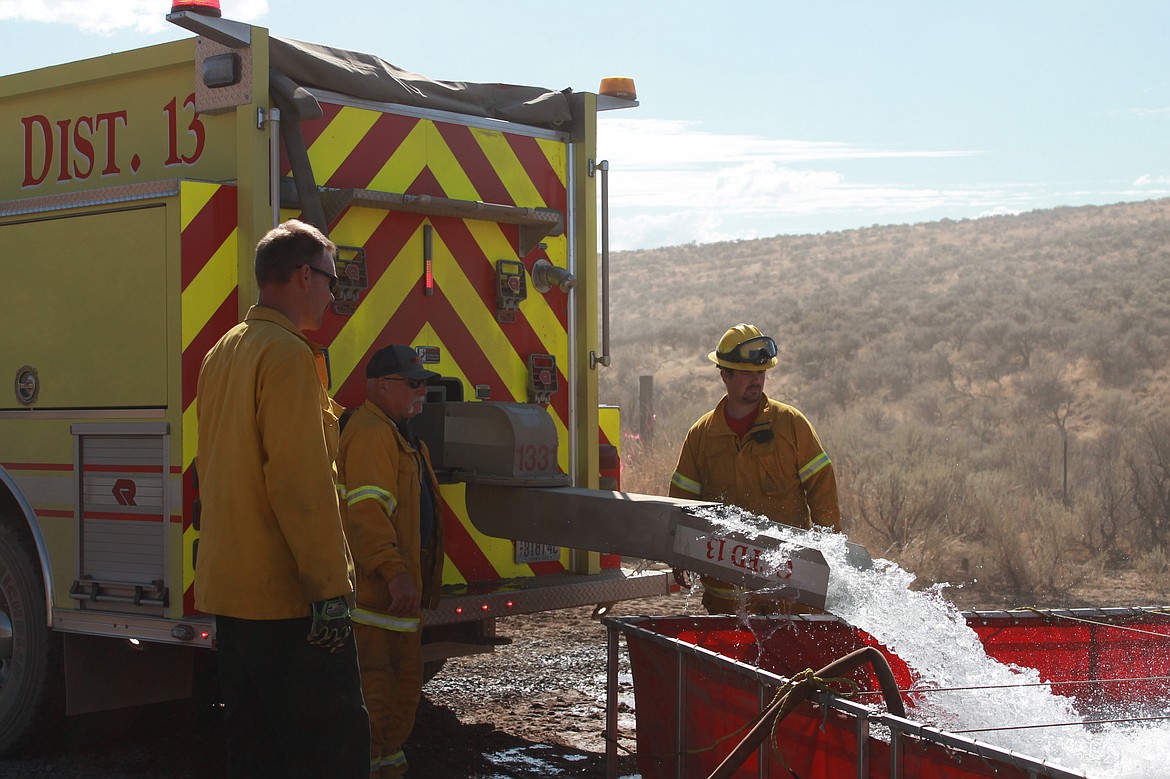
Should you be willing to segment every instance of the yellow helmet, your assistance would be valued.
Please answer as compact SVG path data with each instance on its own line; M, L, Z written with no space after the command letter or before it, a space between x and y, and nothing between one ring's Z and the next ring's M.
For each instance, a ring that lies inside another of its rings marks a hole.
M764 336L756 326L740 323L727 330L721 339L716 350L708 353L708 359L721 367L734 370L764 371L778 364L776 342L770 337Z

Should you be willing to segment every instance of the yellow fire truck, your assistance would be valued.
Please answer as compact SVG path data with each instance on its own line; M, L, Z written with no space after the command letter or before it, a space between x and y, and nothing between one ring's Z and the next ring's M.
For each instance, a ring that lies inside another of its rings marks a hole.
M340 246L338 299L316 339L328 347L330 390L344 407L361 404L365 359L387 342L409 343L442 378L434 382L419 430L430 443L440 473L448 548L443 605L425 617L428 660L491 649L495 617L666 593L666 574L623 571L618 556L485 535L468 516L467 484L596 487L618 440L617 414L599 409L597 371L609 360L602 347L604 228L605 165L596 156L596 112L637 105L627 79L597 93L428 80L365 54L281 39L264 29L219 18L217 1L178 2L167 19L195 34L185 40L0 78L0 332L0 372L13 382L0 397L0 751L18 750L49 717L177 698L191 694L193 670L215 645L214 621L194 609L192 586L199 536L195 387L203 354L256 300L252 260L255 242L274 224L294 216L318 225Z

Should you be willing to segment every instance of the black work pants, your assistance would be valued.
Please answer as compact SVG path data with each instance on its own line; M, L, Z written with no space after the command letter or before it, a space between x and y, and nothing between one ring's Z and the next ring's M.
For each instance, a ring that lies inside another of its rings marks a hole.
M262 779L266 777L342 778L365 779L369 776L370 735L368 715L362 695L355 643L352 636L337 653L307 643L312 618L281 620L248 620L217 616L218 668L225 706L224 729L228 775L234 779Z

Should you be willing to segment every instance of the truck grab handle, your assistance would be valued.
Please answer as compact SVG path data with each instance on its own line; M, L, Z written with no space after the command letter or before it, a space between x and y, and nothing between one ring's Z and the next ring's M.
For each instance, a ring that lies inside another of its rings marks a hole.
M609 286L609 257L608 180L609 164L607 159L597 162L590 160L589 172L592 177L599 170L601 174L600 216L601 234L600 259L601 281L601 354L590 352L590 368L595 369L599 364L608 368L611 362L610 347Z

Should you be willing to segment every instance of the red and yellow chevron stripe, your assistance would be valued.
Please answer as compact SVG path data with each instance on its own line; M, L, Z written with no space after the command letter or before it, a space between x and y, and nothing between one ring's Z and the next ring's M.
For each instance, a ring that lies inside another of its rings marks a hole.
M556 355L560 390L548 405L561 441L560 465L568 471L568 384L565 371L569 364L568 299L557 290L544 296L531 288L515 322L500 324L495 315L496 260L533 262L540 257L562 268L567 265L567 237L550 237L527 257L519 257L519 227L492 222L350 207L331 224L331 236L337 244L364 247L368 285L353 316L329 316L317 339L329 345L336 399L349 407L364 398L364 364L373 351L391 342L440 347L441 361L431 368L462 381L468 399L477 385L487 385L495 401L527 401L527 356L534 353ZM319 186L362 189L533 208L551 208L566 214L568 153L565 141L325 103L322 119L301 126ZM567 561L516 564L510 541L481 536L468 521L461 486L443 488L448 517L447 584L531 575L564 570ZM423 226L433 228L434 295L423 294Z
M367 288L352 316L330 314L315 339L329 346L334 395L345 406L359 405L364 397L364 364L373 351L390 342L439 347L441 360L431 368L461 381L468 400L477 386L489 386L492 401L527 401L528 354L555 354L560 388L548 406L562 443L559 455L561 468L568 471L569 431L569 316L567 296L557 291L543 295L531 288L515 322L500 324L495 315L496 260L533 262L540 257L561 268L568 265L568 237L548 236L540 247L520 258L518 225L350 206L336 217L329 231L336 244L364 249ZM325 103L323 118L301 126L319 186L424 195L521 207L555 209L567 217L568 152L565 140L520 134ZM242 307L237 281L244 265L237 255L237 193L233 186L184 183L182 191L182 366L184 514L190 518L194 493L193 468L196 446L195 394L199 368L206 352L238 319ZM448 544L445 584L458 584L565 571L568 560L517 565L510 541L481 536L468 520L462 484L443 487ZM185 610L193 611L191 551L197 532L187 519L184 529ZM433 295L423 294L423 226L432 227Z
M195 399L198 376L204 356L222 335L239 321L237 227L237 189L232 186L184 182L180 191L181 215L181 311L182 333L181 388L183 413L182 432L183 506L184 613L194 612L192 551L197 532L191 525L195 493L193 465L197 447L197 432Z

